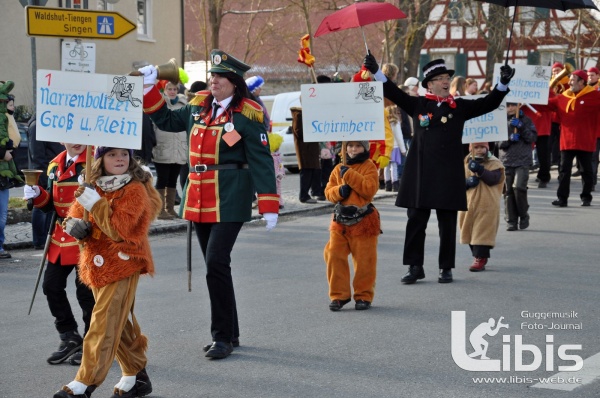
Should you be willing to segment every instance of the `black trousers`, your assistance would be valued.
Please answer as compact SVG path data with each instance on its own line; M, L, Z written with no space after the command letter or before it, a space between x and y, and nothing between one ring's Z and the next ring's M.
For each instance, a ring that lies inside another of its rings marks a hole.
M593 186L592 161L592 156L593 152L589 152L578 150L565 150L561 152L561 161L559 169L559 186L557 192L558 199L565 202L568 201L570 193L570 183L573 164L573 159L576 158L579 160L581 168L581 176L583 185L582 192L580 195L581 200L586 200L591 201L592 199L591 191Z
M329 181L330 175L333 170L334 167L332 159L322 159L320 160L321 166L321 191L323 195L324 191Z
M537 177L541 182L549 182L551 178L550 172L551 162L550 140L550 136L538 136L537 139L536 144L539 166Z
M551 127L550 143L549 143L551 155L551 164L556 165L560 165L560 161L561 157L560 152L560 124L552 122Z
M230 264L231 260L231 252L243 223L239 222L222 222L220 223L194 223L196 233L207 268L206 279L209 293L211 309L211 333L213 341L230 343L233 338L239 337L239 329L235 296Z
M75 269L76 273L75 283L76 285L76 296L82 311L84 326L84 334L88 332L92 312L95 302L92 291L79 280L77 267L73 265L61 266L59 257L59 263L54 263L48 262L42 283L43 292L46 296L50 311L55 319L55 325L58 332L63 333L79 329L75 319L66 293L67 279L70 273Z
M406 230L403 263L406 265L423 265L426 233L427 224L431 213L431 209L424 209L410 208L407 210L408 220ZM457 214L457 210L446 210L436 209L440 241L439 256L438 261L440 269L447 269L455 267L456 242Z
M486 258L490 258L490 252L493 247L494 246L480 245L469 245L472 253L473 257Z
M155 168L157 176L156 185L156 189L172 188L176 188L177 180L180 176L180 171L183 165L172 163L165 164L163 163L154 163Z
M309 168L301 168L299 177L300 181L300 189L299 200L302 202L312 198L310 194L313 196L320 196L324 195L323 189L321 187L321 169Z

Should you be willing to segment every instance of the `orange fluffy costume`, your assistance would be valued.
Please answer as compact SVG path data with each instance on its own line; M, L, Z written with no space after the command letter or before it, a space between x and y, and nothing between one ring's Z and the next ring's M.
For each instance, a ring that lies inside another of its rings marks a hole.
M376 277L377 249L378 237L381 232L379 214L377 210L373 207L371 212L354 225L345 225L333 220L330 225L330 238L324 249L324 258L327 269L327 277L329 285L329 296L331 300L349 300L352 296L348 256L352 255L354 270L353 288L355 301L362 300L372 302L374 295ZM378 189L378 169L372 161L366 158L368 154L368 142L362 141L367 145L366 150L365 160L360 163L346 165L348 169L342 179L340 175L342 165L337 165L332 172L327 186L325 190L325 195L329 201L346 206L352 206L363 207L370 204ZM340 193L340 187L346 184L351 188L350 194L345 200Z
M123 377L137 377L145 376L147 337L142 334L133 311L136 291L140 274L154 274L154 266L148 236L149 227L160 211L162 202L152 183L152 179L130 156L128 173L117 176L103 176L91 182L96 184L95 189L80 187L76 199L69 211L69 216L78 219L83 218L84 208L81 201L81 190L93 190L97 200L88 206L91 231L82 241L83 245L78 266L81 280L92 289L96 301L89 330L84 339L82 361L76 377L73 383L82 383L86 386L99 386L108 374L115 356L120 366ZM100 169L102 152L107 153L112 148L98 147L92 170ZM62 390L68 392L70 387L66 386Z

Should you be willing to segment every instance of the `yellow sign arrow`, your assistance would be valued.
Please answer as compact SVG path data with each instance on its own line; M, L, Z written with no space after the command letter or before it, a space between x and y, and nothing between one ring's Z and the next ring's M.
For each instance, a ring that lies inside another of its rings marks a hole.
M96 39L118 39L137 28L136 25L116 12L108 11L102 11L80 10L56 8L28 6L25 8L27 25L27 33L29 36L66 37Z

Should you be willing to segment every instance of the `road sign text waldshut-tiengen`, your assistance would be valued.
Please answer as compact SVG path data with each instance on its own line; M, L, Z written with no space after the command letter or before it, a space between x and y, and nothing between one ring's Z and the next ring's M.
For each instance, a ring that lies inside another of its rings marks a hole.
M136 25L116 12L106 11L99 11L79 10L28 6L26 9L27 31L29 36L71 37L78 38L105 39L118 39L136 28Z

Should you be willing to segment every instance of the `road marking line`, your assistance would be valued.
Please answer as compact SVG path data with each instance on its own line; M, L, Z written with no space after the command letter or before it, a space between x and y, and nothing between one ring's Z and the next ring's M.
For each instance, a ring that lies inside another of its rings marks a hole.
M576 372L561 372L547 378L557 378L559 377L565 380L576 378L580 379L582 383L562 383L558 384L544 383L538 383L531 386L533 388L555 389L556 390L571 391L579 387L592 382L600 378L600 352L584 360L582 369Z

